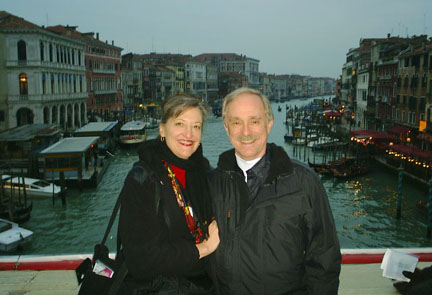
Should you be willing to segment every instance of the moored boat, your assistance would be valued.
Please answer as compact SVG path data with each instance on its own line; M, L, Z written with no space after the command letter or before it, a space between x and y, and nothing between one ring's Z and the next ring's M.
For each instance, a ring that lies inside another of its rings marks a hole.
M27 243L31 240L33 233L32 231L22 228L17 224L8 220L0 219L0 251L5 252L9 252L15 250L20 247Z
M33 178L17 176L13 176L5 174L2 176L3 184L3 188L6 195L16 197L21 196L25 196L31 198L49 197L58 196L61 191L61 187L44 180Z
M0 218L9 220L16 223L21 224L29 220L33 206L31 202L30 205L23 203L16 202L18 203L14 203L11 207L9 204L2 204L0 207Z
M142 121L131 121L126 123L121 127L119 139L122 144L128 145L137 144L145 141L147 136L146 129L146 123Z

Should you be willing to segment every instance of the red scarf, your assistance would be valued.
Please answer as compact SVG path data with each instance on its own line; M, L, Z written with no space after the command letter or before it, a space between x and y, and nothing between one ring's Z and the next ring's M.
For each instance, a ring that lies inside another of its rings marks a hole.
M168 175L170 179L177 202L179 206L183 211L185 215L187 225L189 229L197 244L204 240L204 235L201 229L199 220L193 216L193 210L190 205L190 202L186 202L182 193L181 187L178 182L180 182L183 186L184 189L186 185L186 171L180 168L173 165L169 165L165 160L163 162L168 171Z

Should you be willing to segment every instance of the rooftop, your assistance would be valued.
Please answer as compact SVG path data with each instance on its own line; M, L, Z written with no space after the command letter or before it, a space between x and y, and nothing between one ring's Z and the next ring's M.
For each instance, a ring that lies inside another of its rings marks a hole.
M58 125L52 124L31 124L27 125L20 126L12 129L7 130L0 134L0 141L25 141L30 140L36 137L47 136L51 136L59 133L60 129Z
M91 122L78 129L74 132L75 134L91 132L108 132L114 128L118 123L118 121L110 121L106 122Z
M48 155L56 154L73 153L80 153L84 152L90 148L92 144L95 144L99 137L95 136L90 137L72 137L64 138L40 152L41 154Z

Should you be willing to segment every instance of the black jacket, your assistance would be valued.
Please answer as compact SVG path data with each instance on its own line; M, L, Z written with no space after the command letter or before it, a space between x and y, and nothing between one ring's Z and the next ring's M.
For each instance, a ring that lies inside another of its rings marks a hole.
M267 144L267 151L270 155L270 168L265 181L258 191L255 201L250 202L249 191L242 172L236 163L234 150L227 151L220 156L217 168L209 175L214 195L214 206L221 242L215 256L215 264L218 287L220 294L299 294L317 295L337 294L339 279L341 255L333 218L325 190L316 174L303 164L291 161L283 149L273 144Z
M119 236L122 246L120 258L124 260L128 269L128 274L122 287L121 294L132 294L132 290L137 288L150 289L158 289L167 279L171 282L180 279L185 279L203 275L206 265L205 259L199 259L199 253L195 245L195 241L190 232L185 220L185 215L178 205L166 169L159 160L153 159L150 155L155 152L151 147L144 146L140 152L147 156L140 156L141 160L135 164L126 177L121 194L121 204L119 222ZM156 185L159 187L159 198L155 198Z

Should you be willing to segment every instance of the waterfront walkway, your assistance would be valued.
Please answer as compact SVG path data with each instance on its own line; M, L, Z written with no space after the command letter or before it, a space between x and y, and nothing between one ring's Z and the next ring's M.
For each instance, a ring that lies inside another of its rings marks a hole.
M74 270L51 270L49 271L0 271L0 295L75 295L79 293ZM399 294L393 286L392 280L382 277L382 271L380 268L380 263L372 263L368 264L342 264L342 269L340 277L340 282L339 295L375 295ZM431 262L420 262L417 267L422 268L431 265Z

